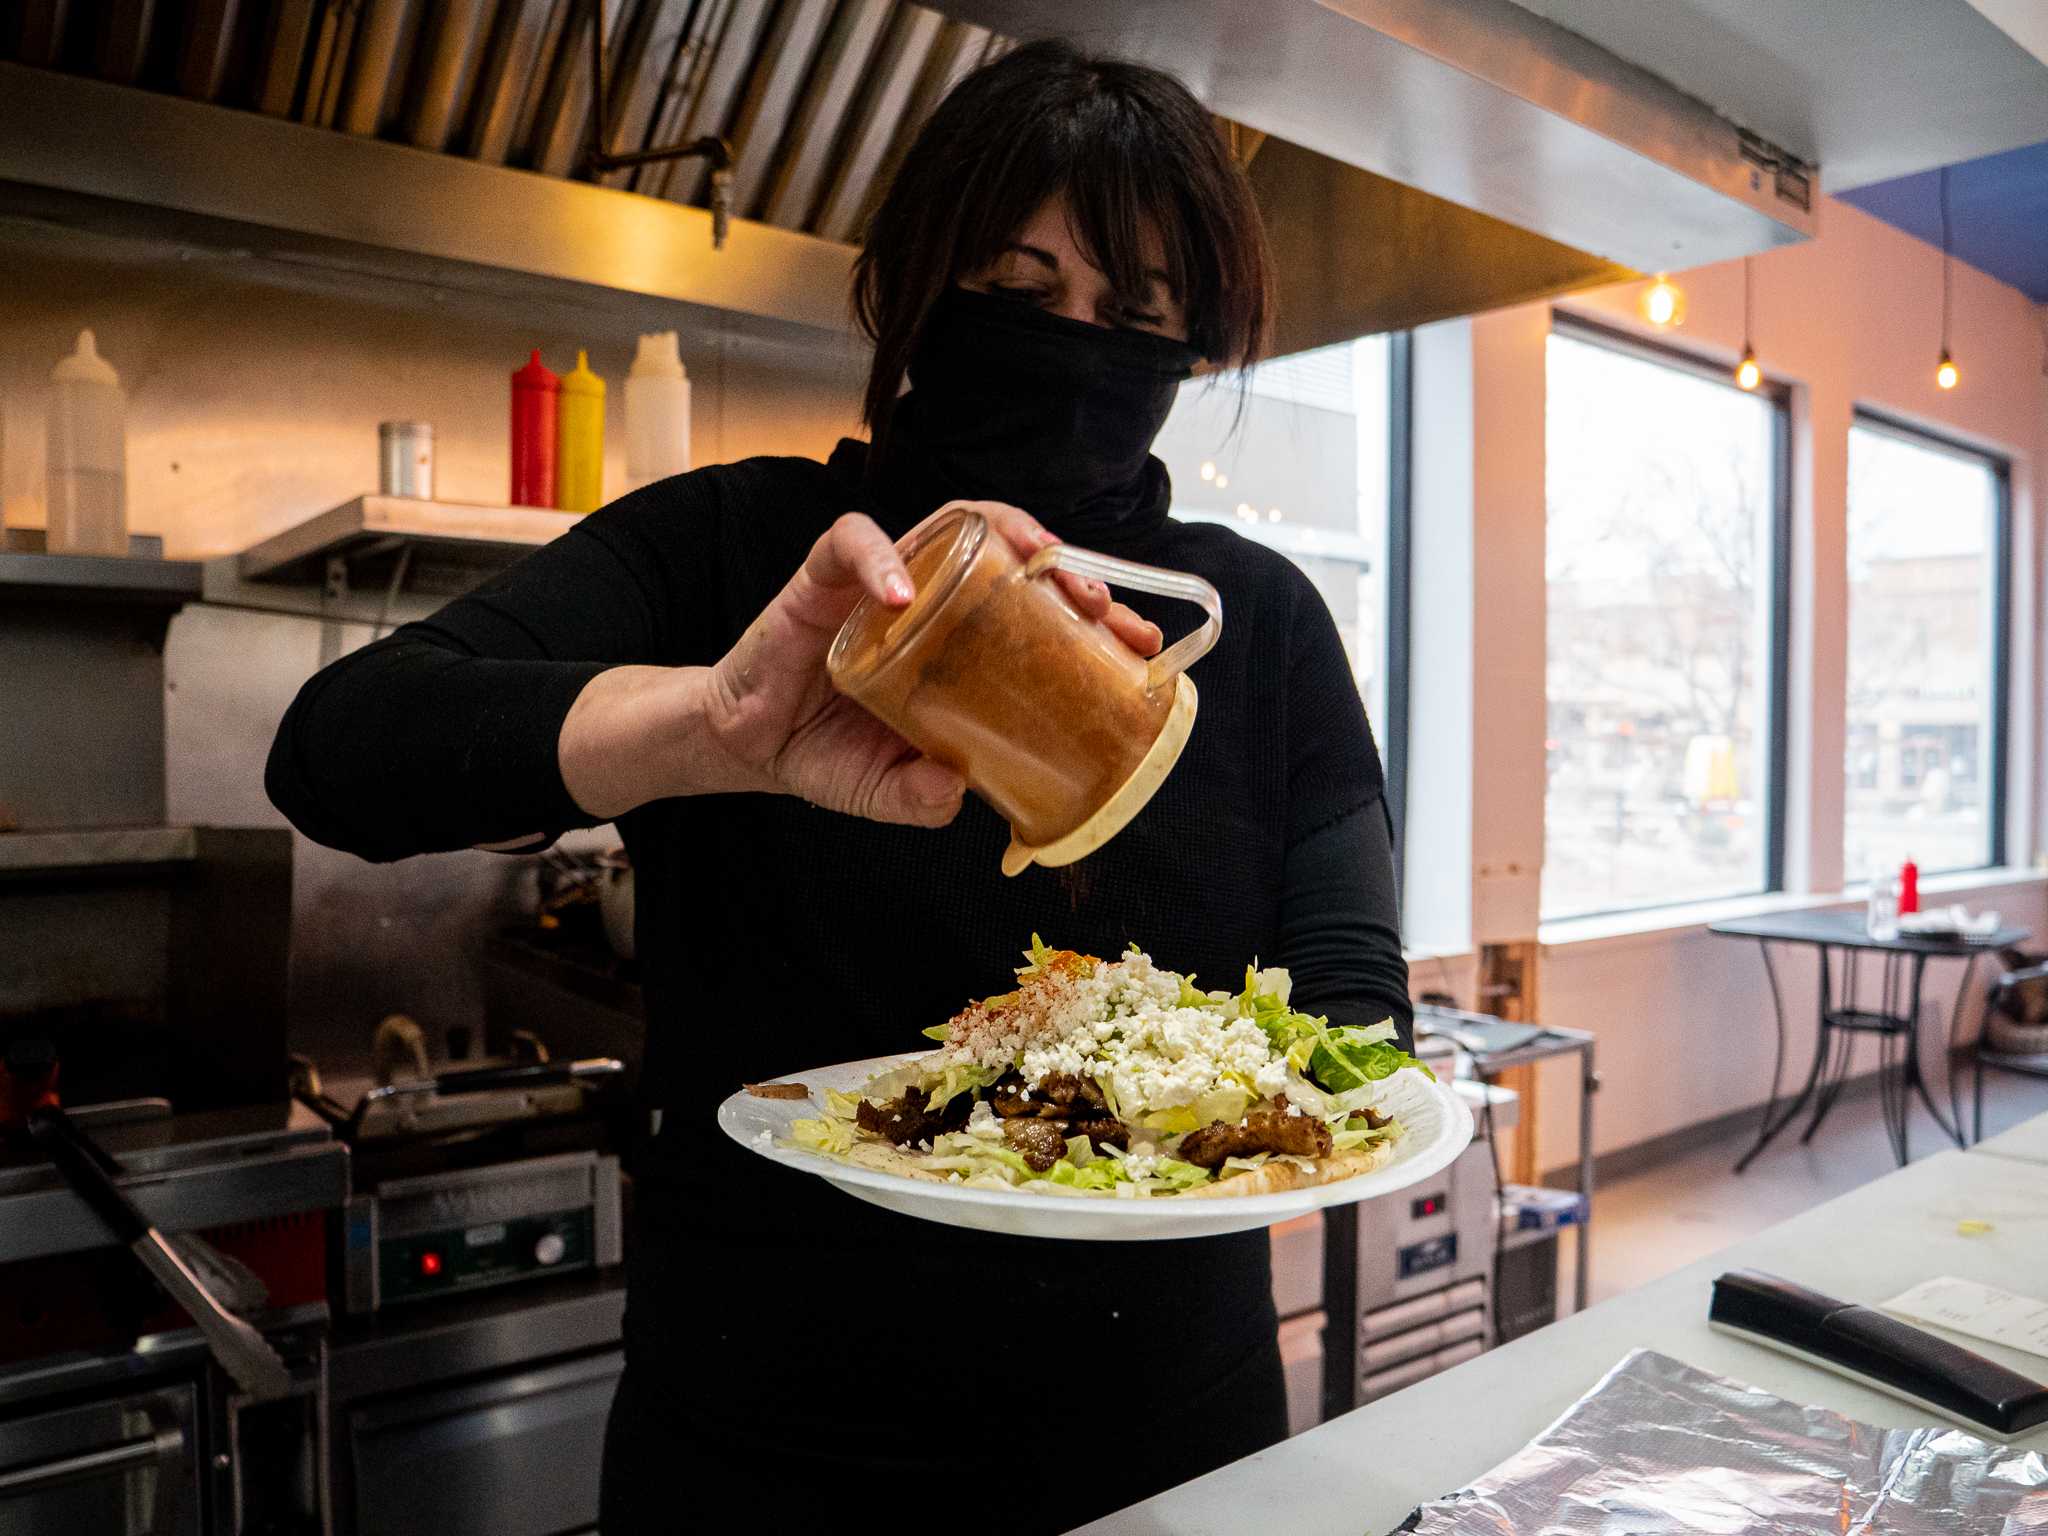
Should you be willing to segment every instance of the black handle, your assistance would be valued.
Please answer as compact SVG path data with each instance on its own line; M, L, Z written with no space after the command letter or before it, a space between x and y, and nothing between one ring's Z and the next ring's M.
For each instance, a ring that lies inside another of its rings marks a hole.
M1723 1327L1757 1335L2009 1436L2048 1422L2048 1387L1956 1344L1871 1308L1835 1299L1758 1271L1735 1271L1715 1280L1709 1320Z
M85 1136L62 1109L52 1106L36 1110L28 1117L28 1130L35 1143L44 1150L72 1188L112 1230L121 1242L132 1245L144 1239L151 1225L114 1181L120 1167Z

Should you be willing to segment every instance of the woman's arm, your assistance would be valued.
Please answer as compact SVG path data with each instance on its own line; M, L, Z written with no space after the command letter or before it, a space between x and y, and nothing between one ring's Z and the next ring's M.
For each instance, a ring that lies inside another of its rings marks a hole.
M1405 1049L1412 1049L1413 1012L1400 936L1397 895L1389 822L1384 803L1378 799L1306 836L1289 848L1284 865L1281 916L1281 957L1294 980L1294 995L1302 1005L1329 1016L1335 1023L1368 1024L1392 1017Z
M1369 1024L1392 1018L1405 1048L1412 1048L1413 1011L1402 949L1391 831L1379 755L1333 620L1306 576L1288 567L1297 592L1287 682L1288 819L1279 916L1279 962L1291 972L1297 1004L1341 1023Z
M916 825L942 825L956 815L965 784L833 690L823 664L832 636L863 595L900 607L913 597L909 576L887 535L866 517L847 513L820 536L797 571L724 655L706 665L649 665L651 657L716 653L720 639L695 574L715 567L705 540L682 535L698 523L672 500L710 491L693 475L618 502L472 596L331 666L308 683L280 726L266 777L273 801L313 839L378 860L472 845L517 851L665 797L704 793L785 792L849 814ZM1158 632L1091 583L1072 581L1069 595L1146 655L1158 649ZM1011 507L976 505L1022 553L1055 542L1033 519Z

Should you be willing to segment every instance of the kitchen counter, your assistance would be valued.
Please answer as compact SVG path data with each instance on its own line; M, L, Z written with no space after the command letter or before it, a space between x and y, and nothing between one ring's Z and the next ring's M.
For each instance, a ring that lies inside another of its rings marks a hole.
M1935 1275L1953 1275L2040 1297L2048 1271L2048 1168L1985 1144L1975 1152L1945 1150L1669 1275L1260 1453L1083 1528L1103 1536L1244 1532L1283 1517L1290 1536L1389 1533L1422 1501L1462 1486L1520 1449L1634 1348L1647 1347L1795 1401L1822 1404L1858 1419L1901 1428L1932 1422L1927 1411L1754 1344L1709 1330L1707 1312L1712 1279L1731 1268L1760 1268L1845 1299L1877 1304ZM2038 1357L1957 1336L1966 1346L2036 1378L2045 1368ZM2048 1160L2048 1115L1997 1138ZM2048 1426L2014 1442L2048 1454ZM1981 1235L1965 1236L1957 1226L1965 1220L1991 1224Z

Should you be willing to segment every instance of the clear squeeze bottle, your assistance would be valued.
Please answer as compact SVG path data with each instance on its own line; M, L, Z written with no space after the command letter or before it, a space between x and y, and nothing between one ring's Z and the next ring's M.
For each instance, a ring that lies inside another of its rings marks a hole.
M128 551L125 482L124 401L116 370L98 355L92 330L81 331L75 352L58 363L53 371L47 422L47 548L50 553L125 556Z

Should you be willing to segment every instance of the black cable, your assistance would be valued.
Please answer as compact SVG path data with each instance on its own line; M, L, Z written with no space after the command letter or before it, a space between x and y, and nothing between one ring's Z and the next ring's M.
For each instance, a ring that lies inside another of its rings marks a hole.
M1943 259L1941 349L1944 356L1948 353L1950 337L1952 272L1953 259L1948 167L1944 166L1939 173L1939 193Z

